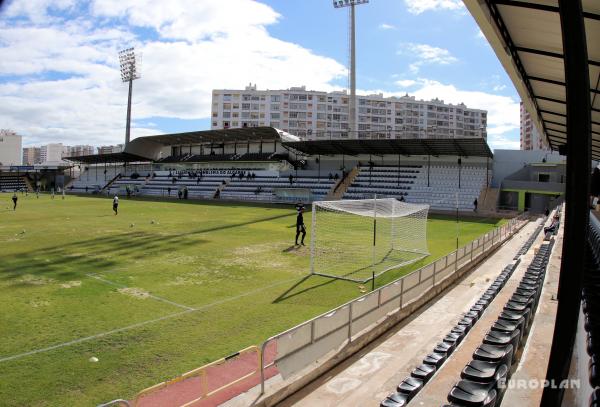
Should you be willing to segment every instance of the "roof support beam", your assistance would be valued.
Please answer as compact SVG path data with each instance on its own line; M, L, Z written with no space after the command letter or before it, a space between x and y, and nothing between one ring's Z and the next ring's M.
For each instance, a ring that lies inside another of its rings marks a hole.
M553 98L542 96L537 96L536 94L535 98L541 100L557 103L561 104L565 104L567 103L563 100Z
M533 6L543 6L529 3L513 1L483 0L485 1L490 12L491 16L499 30L501 36L512 58L516 68L523 81L528 93L535 108L539 112L539 106L537 101L534 97L535 94L531 85L531 83L527 78L527 74L513 41L498 9L497 5L503 4L516 5L522 4L524 6L528 5ZM546 134L546 128L544 123L540 114L538 113L538 118L543 128L543 133Z
M564 59L564 55L563 54L547 51L536 49L529 48L525 47L521 47L517 46L516 50L520 52L530 53L554 58L563 59ZM588 60L588 64L595 66L600 66L600 61Z
M559 11L558 7L540 4L534 3L530 3L525 1L505 0L492 0L497 5L503 5L519 7L538 10L558 13Z
M569 137L567 144L566 198L563 247L558 292L558 305L552 345L546 379L554 383L561 383L568 375L576 333L586 252L589 216L589 180L591 169L591 120L589 91L590 87L585 26L581 0L559 0L559 4L564 54L564 63L566 88L567 130ZM540 406L559 407L562 403L564 389L548 387L544 389Z
M427 152L428 155L432 155L436 157L439 157L439 153L438 153L424 140L420 140L421 144Z
M468 156L457 142L454 139L452 140L455 147L460 153L460 156L467 157L469 157Z
M392 139L388 140L389 143L394 150L396 150L397 154L408 156L411 155L406 152L406 151L400 144L399 140L395 139Z
M547 120L544 121L548 124L558 125L564 127L566 127L566 125L567 124L558 122Z
M539 109L539 112L542 113L550 114L567 118L567 115L562 113L550 111L543 109Z
M566 86L564 82L559 81L546 78L539 77L535 76L527 76L527 79L530 80L542 82L560 86L564 87L565 86Z

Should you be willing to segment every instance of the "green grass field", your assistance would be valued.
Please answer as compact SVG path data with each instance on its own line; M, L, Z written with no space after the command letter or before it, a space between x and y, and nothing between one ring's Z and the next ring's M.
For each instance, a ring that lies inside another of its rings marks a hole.
M0 194L0 406L88 406L120 397L131 397L140 390L248 346L260 343L268 337L360 295L358 284L316 276L308 277L309 248L293 248L295 213L292 207L188 202L164 202L122 199L118 216L113 216L110 199L67 196L66 200L20 195L17 211L12 211L11 194ZM430 217L428 228L430 257L404 268L387 272L378 279L377 285L382 285L453 250L455 246L456 224L453 218ZM467 218L460 222L460 243L464 244L497 226L497 220ZM96 364L88 361L92 355L100 359Z

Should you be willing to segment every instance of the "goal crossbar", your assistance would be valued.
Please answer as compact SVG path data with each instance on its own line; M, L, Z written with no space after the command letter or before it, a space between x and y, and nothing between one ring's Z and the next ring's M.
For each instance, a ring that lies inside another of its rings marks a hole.
M379 199L323 201L313 203L311 238L311 273L336 278L360 282L364 282L389 270L401 267L420 260L429 255L426 238L426 225L429 206L409 204L393 198Z

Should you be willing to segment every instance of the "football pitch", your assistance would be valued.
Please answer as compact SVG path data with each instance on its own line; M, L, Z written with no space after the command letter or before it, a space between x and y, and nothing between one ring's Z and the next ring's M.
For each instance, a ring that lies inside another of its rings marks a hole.
M294 247L295 209L291 206L121 199L118 217L112 213L112 199L95 197L57 196L53 200L47 195L19 195L17 211L12 210L11 194L0 193L0 406L89 406L121 397L129 398L142 389L252 345L258 345L271 336L361 295L359 284L309 275L310 212L305 215L308 232L305 247ZM403 268L389 271L377 279L378 287L455 249L457 226L454 217L430 216L427 225L429 257ZM460 245L465 244L499 225L502 221L469 217L461 219L458 226ZM341 263L340 268L352 266Z

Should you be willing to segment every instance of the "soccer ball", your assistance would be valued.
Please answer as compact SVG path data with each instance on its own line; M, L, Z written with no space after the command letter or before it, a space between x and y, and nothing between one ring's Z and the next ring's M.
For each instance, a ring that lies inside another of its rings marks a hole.
M88 359L89 361L90 362L95 363L99 361L99 359L97 357L93 356Z

